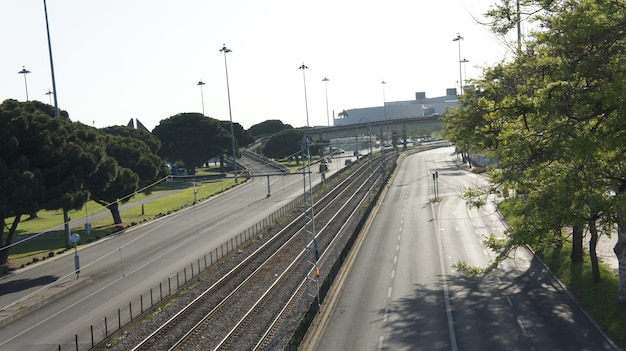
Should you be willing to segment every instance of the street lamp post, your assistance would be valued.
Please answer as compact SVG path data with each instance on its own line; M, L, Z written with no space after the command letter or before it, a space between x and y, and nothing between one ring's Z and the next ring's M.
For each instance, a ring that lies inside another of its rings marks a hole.
M204 102L203 86L206 84L201 80L196 84L199 86L200 86L201 94L202 108L202 112L203 116L205 115Z
M235 145L234 127L233 126L232 113L230 96L229 85L228 73L227 64L226 54L233 51L227 48L224 43L223 46L219 51L224 53L225 69L226 75L227 91L229 110L230 124L231 142L232 146L233 162L233 167L235 179L235 182L238 183L237 170L237 163Z
M325 83L325 92L326 102L327 118L327 122L328 126L330 126L329 117L329 113L328 98L327 87L327 83L329 80L329 79L325 77L322 81Z
M387 119L386 101L385 90L385 86L387 83L383 80L381 83L382 87L383 97L383 102L384 116L385 122ZM383 124L381 124L381 128L380 132L381 136L381 143L382 149L381 155L384 155L384 146L385 142L384 141L384 137Z
M460 95L464 94L463 93L463 84L462 69L461 50L461 42L464 38L459 34L452 40L458 42L458 46L459 66L459 71L460 91Z
M461 59L461 63L463 64L464 76L464 81L467 81L467 77L466 64L467 63L470 61L465 58L464 57L462 61Z
M49 52L49 57L51 70L52 84L52 91L54 95L55 117L59 117L59 111L57 97L57 93L55 77L54 71L53 58L52 52L50 35L47 10L46 1L47 0L43 0L44 6L45 18L48 44ZM69 228L66 228L66 232L69 236Z
M24 68L26 67L24 65L22 70L17 73L19 74L23 74L24 78L25 87L26 97L26 101L29 101L28 92L26 75L32 72Z
M386 100L385 91L385 85L387 84L384 80L380 83L382 84L383 96L383 103L385 118L386 121L387 119Z
M43 0L47 37L51 74L52 86L52 90L54 101L54 105L55 117L59 117L60 113L58 105L58 100L55 76L52 50L47 9L46 0ZM70 226L69 224L70 220L69 211L64 209L64 229L66 240L70 237Z
M320 275L317 263L319 258L318 247L316 239L315 216L314 209L311 164L310 143L305 134L302 140L303 165L305 154L307 161L307 167L303 167L304 199L304 213L305 227L310 220L311 228L310 237L306 239L306 249L310 251L312 256L311 261L316 278L314 279L316 284L317 299L318 307L320 303L319 294L319 283L318 279ZM307 127L310 126L309 122L308 105L305 72L308 67L304 63L297 68L303 71L304 94L305 98L305 109L307 121ZM306 173L308 173L308 191L307 188L307 184ZM309 196L307 201L307 191ZM307 212L311 213L307 216Z
M306 115L307 123L307 127L310 127L309 120L308 108L307 93L306 85L305 70L309 68L303 63L302 65L297 68L302 69L303 75L304 88L305 104Z
M54 94L49 88L47 93L44 94L47 95L49 96L49 102L51 106L52 104L52 95Z

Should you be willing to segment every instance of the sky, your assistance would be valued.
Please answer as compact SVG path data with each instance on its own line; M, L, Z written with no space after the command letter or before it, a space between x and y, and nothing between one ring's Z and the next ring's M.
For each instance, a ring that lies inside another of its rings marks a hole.
M126 125L131 118L138 118L150 131L163 120L182 112L201 112L215 119L235 121L247 129L265 120L276 119L296 127L332 125L333 115L349 109L382 106L383 101L414 100L416 92L425 92L427 97L443 96L448 88L458 87L460 72L464 80L481 76L482 69L510 56L506 47L477 20L484 21L483 13L497 0L320 0L312 2L293 0L119 0L97 1L75 0L46 0L59 108L68 111L71 120L100 128L115 125ZM51 103L52 83L43 0L1 0L0 5L0 102L9 99L26 100L26 87L29 99ZM463 38L460 44L461 55L468 63L459 65L459 43L452 40L460 34ZM224 53L219 51L224 45L232 51L226 55L228 89ZM24 66L31 74L19 74ZM304 63L309 69L299 69ZM228 90L231 104L229 113Z

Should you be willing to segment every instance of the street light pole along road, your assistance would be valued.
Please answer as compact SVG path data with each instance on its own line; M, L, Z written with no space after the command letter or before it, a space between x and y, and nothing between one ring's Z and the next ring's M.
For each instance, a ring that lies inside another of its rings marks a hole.
M229 83L228 74L227 61L226 54L233 51L227 48L224 43L223 46L219 51L224 53L225 69L226 75L227 91L229 110L230 124L231 142L232 146L233 162L233 168L235 180L235 183L238 183L237 168L237 162L235 146L235 140L233 123L232 116L232 112L230 96Z
M317 264L318 258L318 250L316 238L315 217L313 197L313 191L311 165L310 144L305 134L303 135L302 144L303 164L304 162L304 157L306 154L307 163L307 167L303 167L304 203L304 213L305 227L310 220L311 228L310 235L306 240L305 247L311 254L312 258L310 260L306 257L307 263L307 269L305 273L308 275L311 270L315 272L315 279L314 277L316 295L308 294L311 296L317 296L317 303L320 304L319 295L319 282L318 278L320 274L319 268ZM305 108L307 123L307 127L309 127L308 101L307 97L306 80L305 72L308 67L304 63L297 68L303 71L304 94L305 100ZM307 189L306 172L309 176L309 188ZM307 191L309 194L309 199L307 204ZM312 268L310 271L308 264L312 264ZM310 289L307 283L307 291L311 290ZM311 213L307 216L307 212Z
M22 70L17 73L19 74L23 74L24 78L25 88L26 96L26 100L28 103L29 99L28 92L26 75L32 72L28 70L27 70L24 65Z
M463 95L463 84L462 69L462 65L463 61L461 58L461 42L464 38L459 34L452 40L458 42L458 46L459 66L459 75L460 91L460 95Z
M47 95L49 96L49 102L51 106L52 104L52 95L54 94L49 88L47 93L44 94Z
M200 86L201 94L202 108L202 112L203 116L205 115L204 102L203 86L206 84L201 80L196 84L199 86Z
M327 119L327 125L330 126L329 113L328 98L327 87L327 83L329 80L329 79L325 77L325 78L321 80L325 83L325 93L326 101Z

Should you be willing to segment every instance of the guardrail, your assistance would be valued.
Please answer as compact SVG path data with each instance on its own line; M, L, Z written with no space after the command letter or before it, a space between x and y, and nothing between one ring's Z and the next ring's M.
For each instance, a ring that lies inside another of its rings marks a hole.
M303 195L300 195L260 221L204 255L190 262L183 270L172 273L167 279L160 282L127 303L112 310L99 321L82 330L76 332L73 340L58 345L52 350L87 350L105 348L112 338L120 337L126 329L139 324L150 316L156 310L164 306L177 294L200 278L202 273L211 267L221 259L235 251L249 240L255 237L289 213L297 209L301 209L303 205ZM330 176L327 180L342 176L345 168ZM314 193L323 188L323 182L313 186Z
M290 172L289 168L266 157L262 155L252 152L248 150L243 150L243 154L260 162L262 162L272 167L276 168L282 172L284 173L288 173Z

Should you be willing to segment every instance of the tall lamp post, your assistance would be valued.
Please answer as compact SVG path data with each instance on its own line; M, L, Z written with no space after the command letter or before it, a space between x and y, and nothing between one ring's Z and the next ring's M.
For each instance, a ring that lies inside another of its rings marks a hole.
M307 238L306 247L311 253L312 257L311 261L313 270L314 270L318 305L320 304L319 295L319 280L320 272L317 263L319 256L316 238L315 219L311 170L311 165L310 144L308 138L304 134L302 141L302 145L303 163L305 154L306 155L307 161L307 168L303 167L304 199L304 213L305 227L310 220L311 226L310 237ZM307 121L307 127L311 126L309 123L308 104L305 72L308 67L304 63L297 68L303 71L304 94L305 98L305 109ZM308 173L308 187L309 199L307 203L307 184L306 173ZM307 212L311 213L307 216Z
M297 68L302 69L303 75L304 88L305 106L307 123L307 127L310 127L309 120L308 108L307 93L306 85L305 70L309 68L303 63L302 65Z
M327 87L327 83L329 80L329 79L325 77L325 78L321 80L325 83L325 92L326 102L327 118L327 122L328 126L330 126L329 117L329 111L328 98Z
M461 59L461 63L463 64L464 77L463 77L465 82L467 81L467 77L466 64L467 63L470 61L465 58L464 57L462 61Z
M46 1L47 0L43 0L44 6L45 18L48 44L49 52L49 57L51 70L52 84L52 91L54 95L55 117L59 117L59 111L57 97L57 93L55 77L54 71L53 58L52 52L50 35L47 10ZM67 226L66 231L69 237L69 228Z
M238 183L236 158L235 141L234 130L232 116L232 112L230 96L229 85L228 73L227 64L226 54L233 51L227 48L224 43L223 46L219 51L224 53L225 69L226 75L227 91L229 110L230 124L231 142L232 146L233 162L233 167L235 179L235 183Z
M49 26L48 15L47 9L46 0L43 0L45 20L46 24L46 29L50 64L52 85L52 92L54 101L54 105L55 117L59 117L60 113L58 105L58 100L56 84L54 68L51 42ZM67 245L71 234L70 231L70 218L68 210L64 210L64 225L65 239Z
M459 66L459 73L460 91L460 95L463 95L463 84L462 69L461 50L461 42L464 38L459 34L452 40L458 42L458 46Z
M44 94L47 95L49 96L49 101L51 106L52 104L52 95L54 94L49 88L47 93Z
M26 75L32 72L24 68L26 67L24 65L22 70L17 73L19 74L23 74L24 78L25 87L26 97L26 101L29 101L28 92Z
M205 115L204 102L203 86L206 84L201 80L196 84L199 86L200 86L201 93L202 109L202 114Z
M383 98L383 103L385 118L386 121L387 119L386 100L385 91L385 85L387 84L384 80L380 83L382 84Z

